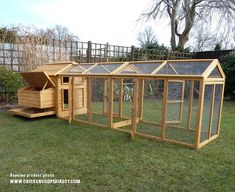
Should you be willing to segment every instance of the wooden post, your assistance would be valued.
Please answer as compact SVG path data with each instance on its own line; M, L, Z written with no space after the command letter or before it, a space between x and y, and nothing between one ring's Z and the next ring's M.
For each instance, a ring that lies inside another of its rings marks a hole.
M134 138L135 138L136 133L137 119L137 111L138 113L137 108L138 110L137 106L138 92L138 80L136 79L135 78L134 83L133 96L132 111L132 126L131 137Z
M134 61L135 59L135 47L133 46L131 46L131 61Z
M212 126L213 118L214 107L215 93L215 85L212 85L212 94L211 101L210 116L209 126L208 133L208 139L210 139L211 135Z
M112 128L113 124L113 97L114 85L114 81L112 77L110 77L109 80L109 111L108 118L109 116L108 121L108 127Z
M193 99L194 85L194 80L191 80L190 83L190 88L189 103L188 117L187 124L187 130L190 130L191 120L192 111L193 103Z
M140 79L140 83L139 87L140 87L138 95L139 95L139 102L138 109L139 115L138 113L139 121L142 121L143 119L143 109L144 95L144 79Z
M182 124L183 118L183 111L184 99L185 85L185 80L183 80L182 85L182 95L180 105L180 113L179 120Z
M87 109L88 121L91 122L92 120L92 81L91 77L88 77L87 80Z
M163 99L162 110L162 114L161 129L161 139L164 140L165 138L165 131L166 123L167 107L168 91L168 79L165 79L164 82L164 88Z
M196 128L197 126L195 133L195 148L198 149L199 147L200 142L201 128L202 122L203 108L204 98L205 86L205 82L203 78L201 81L200 79L200 86L199 95L198 106L197 121Z
M61 80L60 82L60 77L57 76L56 79L56 99L55 97L56 101L56 107L55 105L56 112L56 116L59 117L59 111L61 111L61 107L59 106L61 106L61 102L59 101L62 101L62 95L60 93L60 88L59 90L60 84Z
M120 88L119 99L119 116L122 117L122 113L123 105L122 106L123 102L123 97L122 99L123 95L123 91L122 93L123 89L123 78L121 78L120 81L120 86L119 90Z
M107 113L106 112L106 108L107 106L106 107L107 97L107 82L106 84L107 80L105 77L103 80L103 114Z
M73 112L74 108L73 102L74 96L74 77L72 77L72 78L69 85L69 123L71 123L71 122L74 118L73 114L75 113Z
M220 99L220 104L219 111L218 120L217 133L219 136L220 130L220 125L221 121L222 109L223 103L224 93L225 83L224 85L223 83L222 88Z
M90 63L92 58L92 45L91 41L88 41L87 45L88 44L87 50L87 54L86 52L87 56L86 54L87 58L87 63Z

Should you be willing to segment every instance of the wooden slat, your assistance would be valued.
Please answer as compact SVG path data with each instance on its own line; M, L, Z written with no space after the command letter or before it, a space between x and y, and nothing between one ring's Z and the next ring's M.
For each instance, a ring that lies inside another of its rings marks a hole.
M119 72L127 66L129 65L129 62L124 62L123 64L111 72L110 74L115 74Z
M114 80L113 78L109 78L109 107L108 122L108 127L112 128L113 122L113 98L114 84Z
M202 80L200 82L200 89L199 93L198 108L197 119L195 135L195 147L196 149L199 148L200 140L201 130L203 110L204 97L205 87L205 82L206 81Z
M166 65L167 61L165 61L159 66L151 73L152 75L158 72L159 71Z
M106 107L107 97L107 80L105 77L103 80L103 114L107 113L106 112L106 109L107 105Z
M208 133L207 137L208 135L208 140L211 136L212 125L213 119L214 106L215 96L215 85L212 85L212 96L211 101L210 116L209 126Z
M55 110L50 108L50 109L40 111L40 110L33 108L16 108L14 109L8 110L12 113L17 115L26 117L31 118L33 118L45 116L52 115L56 114Z
M164 91L162 105L162 114L161 129L161 138L164 139L165 137L165 132L166 122L167 106L168 90L168 79L165 79L164 82Z
M204 146L206 145L215 139L220 135L217 134L212 136L211 135L210 139L206 140L199 144L199 145L197 149L199 149Z
M130 120L126 120L119 122L113 123L112 128L116 128L125 126L130 125L131 125L131 120L129 119Z
M224 95L224 90L225 86L223 83L222 90L220 100L219 112L218 119L218 124L217 122L218 126L217 129L217 133L220 134L220 126L221 122L222 110Z
M92 80L91 78L87 78L87 109L88 121L91 122L92 120Z
M183 81L182 84L182 92L181 90L182 96L181 97L181 101L183 101L183 102L180 103L180 115L179 113L180 117L179 115L179 121L182 122L183 118L183 112L184 99L185 85L185 81Z
M140 79L139 82L140 80L139 90L140 88L138 95L139 97L138 102L139 100L138 107L138 117L141 122L143 119L143 110L144 96L144 79Z
M138 86L139 82L136 78L134 81L133 97L132 108L132 129L131 134L132 138L134 138L136 133L137 119L137 111L138 113L137 109L138 111L137 101L138 97L139 85Z
M192 79L190 82L190 88L189 103L188 114L187 125L187 129L190 130L191 121L192 115L193 101L194 84L194 82Z
M123 97L122 99L123 95L123 78L121 78L120 81L120 86L119 101L119 116L122 117L123 105Z

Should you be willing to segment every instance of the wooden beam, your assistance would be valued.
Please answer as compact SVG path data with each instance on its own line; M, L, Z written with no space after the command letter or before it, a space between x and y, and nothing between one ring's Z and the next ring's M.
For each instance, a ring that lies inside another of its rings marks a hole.
M138 102L139 100L138 108L138 112L139 112L138 116L140 121L144 120L143 119L143 110L144 96L144 79L140 79L140 81L139 79L140 83L139 87L140 89L138 94L139 96Z
M103 80L103 114L107 113L106 112L106 109L107 105L106 107L107 97L107 80L105 77Z
M215 97L215 85L212 85L212 95L211 100L210 115L210 119L209 123L208 136L207 134L209 140L211 136L211 134L213 119L214 105Z
M218 121L217 125L218 123L217 132L219 136L220 133L220 128L221 120L222 110L224 95L224 90L225 86L223 83L222 88L220 99L219 113L218 117Z
M181 101L183 101L183 102L180 102L180 109L179 120L182 124L183 116L183 110L184 100L185 85L185 81L183 81L182 84L182 89L181 94L182 92Z
M208 78L208 77L213 70L216 66L218 64L218 60L216 59L214 59L211 64L209 64L207 68L202 74L202 75L204 78Z
M129 120L125 120L120 122L113 123L113 127L111 128L117 128L129 125L131 125L131 121L132 122L129 118Z
M131 134L132 138L135 138L136 131L137 121L136 123L137 119L137 107L138 91L138 80L136 79L135 78L134 83L133 95L132 110L132 129Z
M169 65L171 68L175 73L175 74L180 75L178 73L172 65L170 62Z
M206 145L215 139L220 135L217 134L212 136L211 135L210 139L206 140L199 144L198 148L196 149L198 149Z
M194 144L196 149L200 148L199 147L200 142L201 128L202 124L203 108L204 98L205 86L205 82L206 81L202 80L200 82L200 89L199 93L198 108L197 119L195 135L195 144Z
M73 114L74 107L73 102L74 93L73 86L74 82L74 78L73 76L69 84L69 103L68 101L69 105L69 122L70 124L73 119L74 119Z
M108 120L108 127L112 128L113 126L113 98L114 84L114 80L113 78L109 78L109 105Z
M187 129L190 130L191 122L191 120L192 116L191 118L192 113L193 103L193 98L194 86L194 82L192 79L190 82L190 88L189 103L188 114L187 125Z
M165 79L164 82L164 89L162 107L162 114L161 129L161 139L163 139L164 141L165 137L165 132L166 122L167 106L168 90L168 79Z
M42 89L43 91L45 89L48 83L48 80L47 80Z
M87 77L87 109L88 121L91 122L92 120L92 80L90 76L88 79Z
M55 73L54 76L55 76L62 72L66 69L73 65L74 64L68 64L67 66L60 70Z
M116 74L126 67L128 64L129 66L129 62L124 62L123 64L111 72L110 74Z
M155 74L163 68L167 63L167 61L165 61L159 66L151 73L152 75Z
M88 70L90 70L98 65L98 63L95 63L95 64L83 72L81 73L84 74L88 74L86 73L90 71ZM81 75L80 73L79 75Z
M120 86L119 90L120 88L119 99L119 116L122 117L123 105L123 97L122 99L123 95L123 78L121 78L120 81Z

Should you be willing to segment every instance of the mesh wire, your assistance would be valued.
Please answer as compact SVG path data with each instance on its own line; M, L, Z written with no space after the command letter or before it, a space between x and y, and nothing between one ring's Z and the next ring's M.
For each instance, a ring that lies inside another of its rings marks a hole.
M94 66L96 67L91 68L88 72L89 73L99 73L108 74L109 72L109 71L99 65Z
M219 117L220 105L221 101L222 89L222 85L218 85L220 84L216 85L214 86L216 86L215 89L215 94L214 107L213 114L212 123L211 136L217 134L218 132L218 121Z
M151 135L160 137L161 131L162 108L162 104L164 87L164 82L165 81L161 80L146 79L145 81L144 79L144 91L143 112L143 118L142 122L138 123L137 126L137 132L138 132Z
M156 68L160 66L161 63L143 63L145 64L141 63L137 63L135 64L131 64L134 66L143 74L151 74Z
M211 62L198 62L184 61L182 62L169 62L157 73L160 74L176 74L175 71L179 74L184 75L200 75L206 70L210 63Z
M118 67L122 65L122 63L118 64L99 64L109 70L111 72L118 68Z
M218 67L216 66L213 70L208 77L209 78L222 78L221 73L219 71Z
M198 88L195 80L194 83L190 81L185 81L184 84L181 82L169 82L168 87L168 101L174 101L174 103L167 103L166 110L166 119L168 123L166 125L165 134L166 138L177 141L185 142L186 143L193 144L195 140L195 126L194 122L196 122L197 112L198 105L197 107L198 94L194 94ZM190 90L193 89L193 94L191 100L190 99ZM189 102L192 102L191 116L190 113L190 109L191 103ZM191 121L188 120L191 119Z
M201 129L200 142L202 142L206 140L207 138L208 140L208 132L210 120L211 104L212 104L211 102L213 90L213 85L205 85L204 101L203 106L202 122Z

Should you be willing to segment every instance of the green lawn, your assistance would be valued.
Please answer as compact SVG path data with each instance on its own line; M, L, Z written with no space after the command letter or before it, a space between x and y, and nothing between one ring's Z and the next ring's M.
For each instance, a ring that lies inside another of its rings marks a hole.
M132 191L148 192L153 191L223 191L235 191L235 102L225 102L224 104L220 137L203 148L197 151L180 146L140 138L132 140L128 134L112 130L82 125L75 123L69 124L65 121L54 117L42 118L31 120L24 118L16 117L7 112L0 112L0 191L20 191L24 192L31 191ZM32 185L22 184L9 184L10 177L10 173L50 173L54 174L56 179L81 179L81 184L36 184Z

